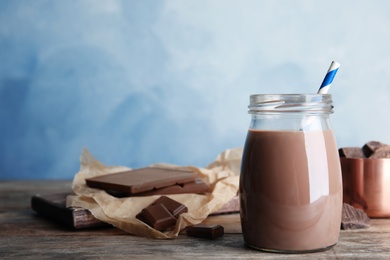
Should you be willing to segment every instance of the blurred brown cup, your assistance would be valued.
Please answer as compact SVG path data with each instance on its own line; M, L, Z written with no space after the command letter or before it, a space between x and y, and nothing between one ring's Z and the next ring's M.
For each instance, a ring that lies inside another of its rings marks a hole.
M390 217L390 158L384 159L362 159L340 158L341 164L343 184L343 201L357 208L363 209L369 217L376 218Z

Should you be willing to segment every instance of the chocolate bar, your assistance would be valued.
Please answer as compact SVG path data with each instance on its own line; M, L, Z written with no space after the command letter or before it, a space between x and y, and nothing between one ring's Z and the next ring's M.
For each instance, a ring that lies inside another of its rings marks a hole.
M55 193L51 194L36 195L32 196L31 201L31 205L32 209L42 216L48 219L58 223L66 227L74 229L78 229L93 228L98 227L109 226L108 224L101 221L97 219L92 215L90 211L82 208L74 207L66 208L66 198L69 193Z
M178 184L182 184L195 181L196 173L192 171L164 168L147 167L135 170L128 171L110 174L86 179L86 184L90 187L130 194L134 194L154 190L161 188Z
M360 209L355 208L349 204L343 203L342 216L341 229L345 230L354 229L358 229L367 228L369 227L370 219L364 211Z
M344 147L339 149L339 155L340 157L351 158L365 158L365 154L364 154L362 149L359 147Z
M188 208L184 205L170 198L165 196L161 196L160 198L155 201L136 215L136 218L142 221L157 230L163 231L167 228L176 224L177 217L184 212L188 212Z
M201 179L199 178L198 178L194 180L196 181L191 182L164 187L159 189L156 189L149 191L132 194L124 192L120 192L111 190L106 190L106 192L113 196L120 198L124 197L135 196L140 196L163 195L175 194L194 193L205 193L210 191L210 186Z
M215 239L224 235L224 230L223 226L219 225L196 225L187 228L186 231L187 236L204 238Z

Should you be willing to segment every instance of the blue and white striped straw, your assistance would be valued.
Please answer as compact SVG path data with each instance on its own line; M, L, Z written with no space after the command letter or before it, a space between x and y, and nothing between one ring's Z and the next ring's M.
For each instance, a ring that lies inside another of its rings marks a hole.
M333 60L324 79L317 93L320 94L326 94L328 91L337 72L340 65L338 62L334 61Z

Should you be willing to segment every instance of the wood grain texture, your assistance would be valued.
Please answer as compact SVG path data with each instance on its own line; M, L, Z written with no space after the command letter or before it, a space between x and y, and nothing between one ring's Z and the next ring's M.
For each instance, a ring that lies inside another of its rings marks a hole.
M87 230L71 230L42 218L31 209L30 204L31 195L38 194L70 191L71 181L2 181L0 185L0 259L92 259L149 259L158 255L160 259L207 258L217 259L222 258L228 259L237 258L289 259L389 259L390 253L390 219L371 219L371 226L367 229L341 231L340 241L336 246L327 251L317 253L284 255L262 252L250 249L245 246L241 234L226 234L222 237L212 241L207 239L187 237L186 235L179 235L178 239L168 240L159 240L133 236L115 228L102 228Z

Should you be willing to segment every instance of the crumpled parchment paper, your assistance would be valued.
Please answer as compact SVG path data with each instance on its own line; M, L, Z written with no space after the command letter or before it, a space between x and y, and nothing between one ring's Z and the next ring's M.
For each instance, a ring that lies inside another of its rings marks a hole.
M110 195L103 190L91 188L86 185L85 179L93 177L131 169L124 166L107 166L95 159L87 149L83 149L80 160L80 170L73 179L72 188L76 195L71 195L67 197L67 207L81 207L87 209L98 219L134 235L148 237L163 239L171 239L177 237L180 231L188 226L198 224L207 218L208 215L218 210L236 195L238 191L240 166L242 154L242 148L236 148L223 151L217 156L216 160L204 168L189 166L179 166L167 164L155 164L150 166L167 167L191 170L195 171L201 178L209 183L211 188L211 192L204 194L183 194L165 195L187 206L188 212L180 215L175 226L172 229L161 232L150 227L135 217L141 210L160 197L160 195L147 196L143 197L135 197L117 198Z

